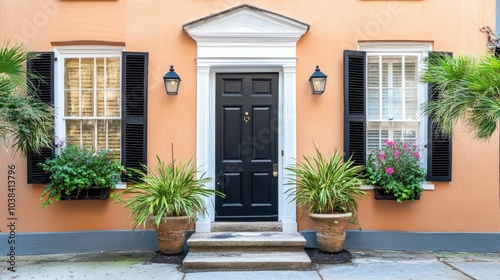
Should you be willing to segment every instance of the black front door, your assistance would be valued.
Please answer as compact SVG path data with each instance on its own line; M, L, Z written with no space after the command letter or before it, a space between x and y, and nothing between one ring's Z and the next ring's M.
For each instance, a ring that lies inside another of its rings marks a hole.
M278 128L279 124L278 113L278 86L279 78L278 73L222 73L216 75L216 189L226 194L225 198L216 197L216 221L278 221L278 216Z

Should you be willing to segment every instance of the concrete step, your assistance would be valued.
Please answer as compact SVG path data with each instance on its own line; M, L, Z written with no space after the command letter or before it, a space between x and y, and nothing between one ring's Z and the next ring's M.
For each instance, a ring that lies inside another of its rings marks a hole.
M310 269L311 265L310 259L306 252L304 250L293 252L192 252L190 251L183 262L183 271L214 270L305 270Z
M194 232L187 241L187 244L190 252L265 252L304 251L304 247L306 243L305 238L299 233L265 232L216 232L204 233Z
M211 225L211 232L282 232L282 222L212 222Z

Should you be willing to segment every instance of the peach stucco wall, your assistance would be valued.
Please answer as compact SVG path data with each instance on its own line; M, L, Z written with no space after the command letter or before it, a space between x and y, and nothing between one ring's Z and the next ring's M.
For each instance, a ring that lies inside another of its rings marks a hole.
M196 152L196 43L182 30L182 24L245 3L253 5L310 24L310 30L297 42L297 156L313 154L313 141L324 152L343 147L343 49L357 49L359 41L421 41L433 43L433 49L458 53L482 53L486 51L486 36L478 31L484 25L495 26L495 0L406 1L320 0L311 1L297 0L201 0L179 1L150 0L146 1L128 0L90 1L64 0L0 0L0 39L24 43L29 51L51 51L54 43L73 41L103 41L124 43L127 51L149 51L148 156L152 164L156 154L164 158L171 158L170 143L175 143L175 156L184 161ZM425 191L420 201L397 204L392 201L375 201L371 190L360 202L359 217L360 226L366 230L437 231L454 232L500 232L499 155L498 133L487 142L475 141L461 126L457 126L453 141L453 181L449 183L435 183L435 191ZM9 150L1 149L0 157L0 221L6 221L7 181L7 165L15 163L17 172L16 204L17 232L33 232L130 229L129 211L109 201L86 202L76 201L55 203L42 211L39 198L44 186L26 184L26 160L20 156L12 157ZM323 72L329 75L327 89L322 96L311 95L307 80L317 63ZM161 79L171 63L182 78L180 93L176 96L166 96ZM298 212L299 230L312 229L311 222ZM1 222L0 231L6 231L5 223Z

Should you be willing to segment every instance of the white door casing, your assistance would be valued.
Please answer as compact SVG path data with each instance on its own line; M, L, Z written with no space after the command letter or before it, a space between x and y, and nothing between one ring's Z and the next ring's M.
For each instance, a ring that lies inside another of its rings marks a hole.
M283 192L294 186L284 185L288 176L286 167L295 163L296 153L296 42L309 30L309 25L284 16L245 4L188 23L183 26L186 33L197 42L197 122L196 145L197 167L211 177L215 179L215 74L219 72L278 72L280 77L279 94L279 151L283 151L279 157L278 210L279 220L283 225L283 232L297 232L296 211L296 204ZM209 232L211 223L215 218L214 198L205 198L208 215L198 217L196 224L196 232ZM207 187L215 189L214 179Z

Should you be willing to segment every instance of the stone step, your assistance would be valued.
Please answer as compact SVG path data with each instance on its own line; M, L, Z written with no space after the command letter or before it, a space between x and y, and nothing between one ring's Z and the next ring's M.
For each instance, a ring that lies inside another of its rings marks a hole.
M187 244L190 252L247 252L254 251L252 252L289 251L304 251L304 247L306 243L305 238L299 233L265 232L216 232L204 233L194 232L187 241Z
M192 252L190 251L183 262L183 271L214 270L305 270L310 269L311 265L310 259L306 252L304 250L293 252Z
M282 232L282 222L212 222L211 225L211 232Z

